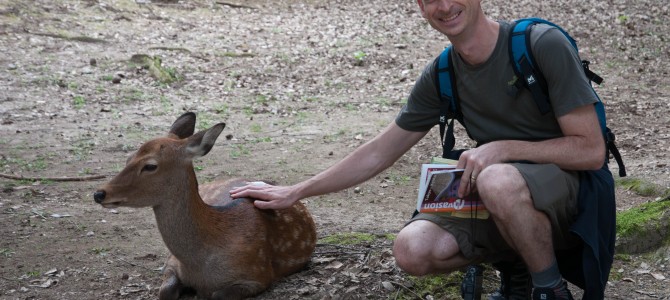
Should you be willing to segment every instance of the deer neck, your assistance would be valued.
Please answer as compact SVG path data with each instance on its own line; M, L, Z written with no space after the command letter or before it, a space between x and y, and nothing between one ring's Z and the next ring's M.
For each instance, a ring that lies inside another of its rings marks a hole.
M170 188L166 189L165 194L157 196L165 198L162 204L154 207L154 212L159 230L164 242L172 254L176 256L183 264L190 260L194 260L194 264L201 260L205 256L199 255L207 250L202 246L206 244L205 235L200 225L198 216L203 217L202 210L206 209L205 205L198 193L198 184L195 174L192 170L183 178L173 177Z

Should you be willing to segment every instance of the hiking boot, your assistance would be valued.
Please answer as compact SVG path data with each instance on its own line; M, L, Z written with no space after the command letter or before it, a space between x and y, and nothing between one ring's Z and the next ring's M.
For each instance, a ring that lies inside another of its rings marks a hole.
M535 288L533 291L533 295L532 299L535 300L574 300L571 293L568 288L566 280L557 286L553 288Z
M512 262L503 262L494 264L494 267L500 271L501 284L500 288L488 296L488 300L525 300L530 298L532 290L532 283L530 275L527 271L524 263L520 259Z

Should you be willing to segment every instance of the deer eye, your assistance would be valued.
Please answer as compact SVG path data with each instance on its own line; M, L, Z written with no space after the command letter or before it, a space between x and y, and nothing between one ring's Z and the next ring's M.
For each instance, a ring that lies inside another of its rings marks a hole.
M143 167L142 172L146 171L151 172L156 170L158 166L154 164L147 164Z

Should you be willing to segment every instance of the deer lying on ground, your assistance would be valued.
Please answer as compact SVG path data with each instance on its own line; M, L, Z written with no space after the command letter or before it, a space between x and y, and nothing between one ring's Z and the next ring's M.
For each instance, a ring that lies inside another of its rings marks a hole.
M154 139L143 144L128 160L124 169L110 181L94 192L94 201L107 208L120 206L135 207L153 207L158 228L167 247L171 254L164 266L162 286L159 291L159 299L178 299L184 288L194 289L199 297L210 299L238 299L253 296L267 289L272 282L302 269L309 261L315 247L316 234L313 220L304 205L298 202L292 207L281 210L260 210L254 207L252 198L231 199L229 192L231 188L245 184L248 180L238 179L212 182L199 187L191 159L205 155L210 151L226 124L220 123L209 129L194 134L196 117L194 113L185 113L174 122L167 137Z

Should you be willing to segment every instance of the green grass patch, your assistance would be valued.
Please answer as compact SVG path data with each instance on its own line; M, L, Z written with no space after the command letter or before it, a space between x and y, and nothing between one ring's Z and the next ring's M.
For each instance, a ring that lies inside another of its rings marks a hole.
M76 160L83 160L89 157L94 146L94 142L84 139L80 139L80 140L73 143L71 149L69 149L69 153L73 155L74 156Z
M215 53L216 56L229 57L234 58L249 57L253 57L256 55L255 54L247 52L236 52L224 51L226 52L221 52Z
M100 255L106 255L109 251L109 249L107 248L92 248L91 251L93 254Z
M348 133L349 132L345 129L339 129L336 133L325 135L323 137L323 141L327 143L335 142L338 141Z
M630 254L618 253L614 255L614 259L618 261L629 262L632 260L631 256Z
M246 156L250 154L251 153L250 149L243 145L237 145L237 147L230 152L230 156L233 158L238 158L242 156Z
M130 67L139 66L143 68L148 70L152 77L162 84L170 84L176 82L182 81L184 78L175 68L163 66L161 57L155 56L151 56L143 54L136 54L131 57L130 62Z
M260 137L253 140L253 143L268 143L272 142L272 138L270 137Z
M349 233L339 233L327 236L319 240L318 243L322 244L343 245L353 245L373 242L376 238L375 235L370 234L366 233L354 232Z
M623 279L623 273L621 273L616 270L612 270L612 272L610 272L609 279L609 281L618 281Z
M0 158L0 166L4 168L8 167L13 168L18 168L25 171L42 171L47 169L50 161L52 161L52 155L39 155L32 160L28 160L21 158L16 158L10 157Z
M11 250L6 248L2 248L1 250L0 248L0 256L6 257L10 257L16 252L11 251Z
M460 286L463 276L462 272L457 271L447 275L433 275L417 277L413 276L407 276L407 280L411 282L411 292L404 289L399 290L398 295L391 295L390 298L395 299L405 299L405 300L421 298L422 299L427 299L426 296L431 295L433 299L461 299Z
M214 106L213 109L216 114L225 115L229 114L230 110L228 106L224 104L218 104Z
M384 238L391 241L394 241L396 237L396 234L390 233L386 233L388 234L384 234L383 237Z
M40 271L28 271L30 272L26 272L26 276L30 278L37 277L38 277L42 274L41 273Z
M637 178L627 177L622 178L616 178L615 181L618 186L631 191L641 196L651 197L652 196L659 196L663 194L662 189L657 185L641 179ZM663 192L667 195L668 191Z
M254 133L260 133L262 130L262 126L259 124L257 123L255 123L250 125L250 131Z
M77 95L73 97L73 104L75 108L80 109L78 108L83 108L86 102L85 98L84 97L80 95Z

